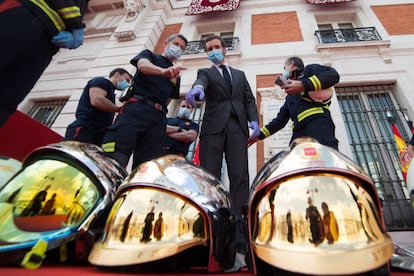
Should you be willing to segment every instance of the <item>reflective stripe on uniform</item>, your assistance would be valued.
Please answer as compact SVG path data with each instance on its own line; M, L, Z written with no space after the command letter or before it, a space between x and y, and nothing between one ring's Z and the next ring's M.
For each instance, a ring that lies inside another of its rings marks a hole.
M80 8L76 6L73 6L64 8L58 10L59 14L65 19L69 19L82 16L81 15L80 10Z
M269 131L266 127L262 127L260 130L265 136L266 137L270 136L270 132Z
M320 114L324 113L324 107L325 109L329 109L329 108L326 104L326 106L320 107L315 107L307 109L298 114L297 118L298 122L300 122L308 117L316 114Z
M107 142L109 143L102 144L102 147L103 151L108 152L115 152L115 142Z
M317 76L315 75L311 76L309 79L312 83L314 87L314 90L318 90L322 89L321 83Z
M48 17L51 20L58 31L59 32L65 29L65 24L57 12L52 9L46 4L44 0L30 0L30 1L41 9Z

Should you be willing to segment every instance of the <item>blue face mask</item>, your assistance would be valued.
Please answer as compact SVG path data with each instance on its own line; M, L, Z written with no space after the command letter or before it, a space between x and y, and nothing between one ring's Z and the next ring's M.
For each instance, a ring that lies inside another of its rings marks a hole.
M220 63L224 60L224 56L222 52L223 51L217 50L212 50L212 51L208 53L208 59L215 64L219 64Z
M123 81L117 81L117 85L116 89L121 90L123 90L127 88L128 86L129 88L129 83L125 80L121 80Z
M284 70L282 74L282 75L286 80L290 78L291 77L291 73L289 71L285 70Z
M173 44L170 44L167 48L165 52L166 57L172 61L177 60L181 57L182 53L182 49L179 47Z
M177 117L181 118L182 119L189 119L191 114L191 110L188 108L184 107L180 107L180 108L177 113Z

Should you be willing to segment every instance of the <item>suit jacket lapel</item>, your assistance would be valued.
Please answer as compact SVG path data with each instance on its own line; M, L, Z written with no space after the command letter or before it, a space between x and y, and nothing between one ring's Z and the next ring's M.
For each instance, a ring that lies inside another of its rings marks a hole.
M234 89L236 86L238 82L238 78L239 78L238 72L231 67L229 65L230 74L231 72L232 85L233 91L236 91L236 89Z

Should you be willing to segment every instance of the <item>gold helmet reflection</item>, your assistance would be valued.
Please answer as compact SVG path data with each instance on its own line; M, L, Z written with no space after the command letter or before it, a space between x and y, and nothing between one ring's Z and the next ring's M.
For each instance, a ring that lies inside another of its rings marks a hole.
M102 267L126 266L144 264L165 260L171 257L190 251L188 263L198 262L206 267L208 271L216 271L221 270L223 254L226 248L227 235L231 232L231 222L230 203L228 195L221 183L201 168L194 165L183 158L175 155L169 155L143 163L131 173L121 186L117 194L115 203L108 217L102 238L95 244L89 258L90 263ZM208 258L191 259L191 255L200 257L200 250L206 253L201 256L208 256Z
M385 231L379 199L373 182L362 170L349 159L337 151L322 145L312 139L300 139L293 141L291 150L279 153L266 163L253 182L249 204L249 234L257 271L287 271L297 273L319 275L335 275L356 274L374 270L383 271L387 274L389 261L393 253L393 243Z
M24 161L21 169L5 184L0 193L0 263L9 264L23 261L22 265L28 268L34 268L39 267L46 251L60 248L62 261L66 258L65 244L75 242L75 258L86 259L90 249L87 242L94 241L99 235L104 222L100 225L99 218L109 212L110 207L114 199L116 189L127 175L126 171L115 161L105 156L102 150L95 145L76 142L62 142L38 148L29 154Z

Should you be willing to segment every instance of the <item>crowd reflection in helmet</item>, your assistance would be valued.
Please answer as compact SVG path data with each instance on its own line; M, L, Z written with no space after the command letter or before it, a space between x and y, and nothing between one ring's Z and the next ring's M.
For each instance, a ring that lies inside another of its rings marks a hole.
M294 245L305 248L311 245L317 247L330 248L334 250L338 248L363 246L368 243L377 241L384 238L381 219L377 209L376 203L371 196L358 182L343 177L320 176L305 178L301 177L289 179L289 181L266 191L263 197L253 207L255 211L255 220L252 225L252 232L253 242L259 245L265 245L285 247Z
M309 239L309 242L314 244L317 245L323 242L324 236L322 220L321 216L316 206L313 205L313 201L312 197L308 197L307 201L308 205L306 209L306 214L305 216L306 220L309 220L312 238Z
M128 190L116 200L108 218L106 226L108 235L104 235L104 240L113 242L120 241L123 243L139 243L143 246L158 242L163 242L167 243L177 239L187 240L198 239L205 240L205 226L202 215L193 205L188 203L177 197L173 197L164 193L160 193L155 190L149 189ZM148 197L152 200L143 200Z
M96 186L89 177L75 167L62 161L55 160L41 159L25 167L23 171L10 180L0 192L0 214L5 214L11 211L13 212L12 221L19 231L32 232L38 232L55 230L70 226L77 226L93 208L99 198L99 192ZM3 232L0 231L0 239L2 239ZM4 229L4 235L6 235L7 229Z
M323 213L323 217L322 217L324 228L324 230L325 236L328 242L328 244L332 244L339 239L339 231L338 224L333 211L330 211L327 203L326 202L322 202L321 206Z

